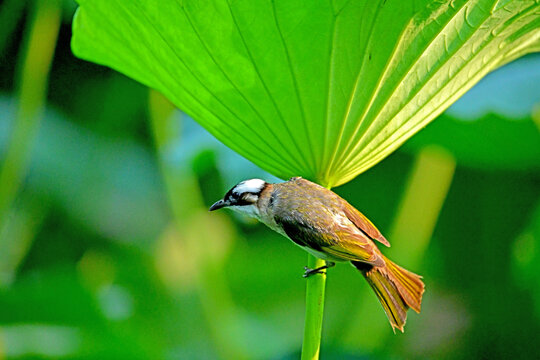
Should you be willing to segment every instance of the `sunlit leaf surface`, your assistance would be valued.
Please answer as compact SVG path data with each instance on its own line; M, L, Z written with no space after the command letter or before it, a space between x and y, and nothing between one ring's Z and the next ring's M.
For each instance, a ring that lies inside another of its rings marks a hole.
M75 18L72 48L78 57L109 66L165 94L174 104L194 118L225 144L266 170L282 178L299 175L333 186L346 182L384 158L443 111L488 72L526 53L540 49L540 4L537 0L405 1L358 1L242 0L238 1L118 0L79 0L80 8Z

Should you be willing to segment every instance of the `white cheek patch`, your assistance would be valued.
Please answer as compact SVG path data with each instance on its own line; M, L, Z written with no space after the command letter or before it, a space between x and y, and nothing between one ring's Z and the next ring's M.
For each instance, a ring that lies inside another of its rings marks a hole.
M257 201L258 197L256 195L249 193L245 195L244 196L244 200L249 202L254 203Z
M242 182L237 185L236 186L233 191L237 194L248 193L257 193L261 191L264 187L265 183L265 181L260 179L249 179L251 180L246 180Z

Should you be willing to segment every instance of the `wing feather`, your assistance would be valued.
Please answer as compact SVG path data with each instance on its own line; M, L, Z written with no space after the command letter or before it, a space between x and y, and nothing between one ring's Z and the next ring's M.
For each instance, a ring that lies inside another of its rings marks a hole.
M343 200L343 211L348 218L355 226L372 239L376 240L388 247L390 247L390 243L388 241L380 232L370 220L362 214L362 213L347 202Z
M296 220L290 217L282 218L275 216L276 223L281 226L287 235L292 241L301 246L307 246L317 251L325 253L338 260L347 261L359 261L371 264L377 266L382 266L384 261L379 254L374 243L370 239L359 233L353 234L343 230L341 227L318 227L311 224L307 224L299 219Z

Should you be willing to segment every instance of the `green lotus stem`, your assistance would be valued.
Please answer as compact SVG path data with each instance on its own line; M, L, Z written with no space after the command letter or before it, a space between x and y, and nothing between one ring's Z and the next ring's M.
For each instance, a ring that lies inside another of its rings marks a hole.
M326 270L325 272L313 275L307 278L306 293L306 310L301 360L314 360L319 359L323 317L324 309L325 290L326 280ZM326 265L325 261L308 253L308 267L314 269ZM327 184L326 188L330 189L332 187Z
M320 346L324 307L326 273L322 273L313 275L307 278L306 297L306 309L304 333L301 358L303 360L310 360L319 359ZM308 267L313 269L325 265L325 261L317 258L308 253Z
M2 224L18 192L29 161L31 148L39 127L43 105L46 99L48 76L53 56L61 20L61 0L40 0L35 3L34 14L25 35L26 47L21 57L21 61L19 65L20 77L18 85L18 107L10 138L9 144L0 168L0 224Z

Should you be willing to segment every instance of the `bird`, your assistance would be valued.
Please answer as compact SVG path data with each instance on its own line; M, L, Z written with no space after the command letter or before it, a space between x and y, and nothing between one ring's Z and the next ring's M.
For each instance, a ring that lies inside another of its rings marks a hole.
M304 278L320 273L340 262L348 261L359 270L374 291L386 314L394 332L396 328L403 332L407 317L407 310L411 307L415 312L420 313L424 286L422 277L399 266L385 257L377 247L377 243L390 246L388 241L368 218L344 199L332 191L315 183L301 177L293 177L287 181L279 183L269 183L261 179L251 179L242 181L230 189L223 198L214 203L208 210L212 211L223 208L228 208L256 219L287 238L311 254L326 261L324 266L313 269L305 268Z

